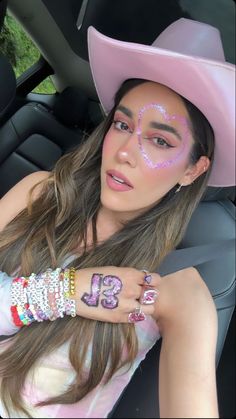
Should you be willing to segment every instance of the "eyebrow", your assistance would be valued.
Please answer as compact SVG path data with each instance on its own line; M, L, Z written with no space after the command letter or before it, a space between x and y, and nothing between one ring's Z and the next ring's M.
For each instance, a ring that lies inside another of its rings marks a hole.
M174 134L181 142L182 138L179 132L173 127L167 124L156 122L152 121L150 124L150 127L162 130L169 132L173 134Z
M130 118L133 118L133 112L129 109L126 107L122 105L118 105L116 109L116 111L120 110L122 112L127 116Z
M167 124L162 123L154 121L151 121L149 125L152 128L163 130L173 134L180 140L182 140L182 138L179 132L173 127ZM133 112L128 108L121 104L117 106L116 111L120 111L130 118L132 119L133 117Z

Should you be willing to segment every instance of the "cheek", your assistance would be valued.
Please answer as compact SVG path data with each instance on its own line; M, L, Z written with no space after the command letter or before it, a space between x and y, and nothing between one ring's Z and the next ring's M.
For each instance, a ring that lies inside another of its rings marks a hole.
M158 187L163 185L163 189L171 189L179 180L184 173L189 163L189 154L192 146L191 142L190 144L186 144L186 146L181 154L177 160L170 163L167 167L163 167L155 168L149 166L147 162L143 158L141 165L142 178L146 180L150 185Z
M112 135L110 131L109 130L104 139L102 153L103 158L111 155L114 154L114 145L112 141Z
M142 169L142 177L146 181L142 183L148 185L153 188L160 188L164 190L170 189L177 183L184 172L186 167L186 162L182 162L181 164L175 163L165 168L154 169L150 168L145 165Z

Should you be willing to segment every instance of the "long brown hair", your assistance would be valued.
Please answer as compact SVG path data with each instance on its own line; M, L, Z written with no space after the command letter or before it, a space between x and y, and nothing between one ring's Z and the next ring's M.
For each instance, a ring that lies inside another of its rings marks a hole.
M115 98L115 107L95 131L79 148L61 158L47 180L43 180L43 187L40 196L10 222L0 234L0 269L10 274L20 268L20 274L26 276L32 272L39 273L50 267L55 268L62 265L68 255L73 253L80 243L84 243L84 250L73 262L73 267L80 268L96 266L127 266L141 269L145 266L151 271L157 270L160 263L167 253L178 245L182 239L191 216L205 191L210 170L198 178L195 183L177 193L173 187L160 202L144 213L126 223L123 227L102 243L97 243L96 228L96 220L100 205L100 171L103 139L113 120L115 108L125 94L145 80L128 80L122 85ZM28 371L36 367L38 361L68 341L70 345L69 354L70 362L76 373L76 380L64 393L43 401L39 405L75 403L80 400L102 380L106 371L107 380L124 364L130 365L137 354L137 340L133 324L113 324L85 319L78 316L74 318L67 317L53 322L34 323L29 327L22 328L10 341L10 345L0 356L1 398L8 411L12 408L29 415L21 397L21 393ZM189 157L191 163L195 163L202 154L213 160L214 138L212 129L203 114L193 105L183 98L190 117L195 142ZM87 350L92 341L91 366L87 375L83 376L83 367ZM87 246L87 226L90 221L93 226L93 248ZM127 356L122 358L123 344L127 349Z

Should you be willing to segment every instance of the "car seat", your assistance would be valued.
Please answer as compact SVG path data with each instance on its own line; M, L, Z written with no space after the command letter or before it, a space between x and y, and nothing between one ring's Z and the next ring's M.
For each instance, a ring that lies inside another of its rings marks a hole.
M56 162L62 155L80 144L86 136L87 132L92 129L93 123L98 124L99 120L93 121L89 117L90 111L94 105L80 89L72 86L68 87L60 94L54 95L55 97L53 108L48 107L44 104L36 101L28 102L8 117L7 113L14 101L16 93L16 82L14 73L12 67L2 54L0 57L0 89L1 93L0 106L0 198L13 186L25 176L33 172L40 170L51 170ZM102 114L96 114L98 118L102 118ZM93 116L97 113L93 110Z

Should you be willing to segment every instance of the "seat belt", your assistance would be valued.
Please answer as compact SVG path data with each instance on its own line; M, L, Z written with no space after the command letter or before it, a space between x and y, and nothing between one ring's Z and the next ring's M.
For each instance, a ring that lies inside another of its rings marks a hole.
M235 254L235 239L226 239L228 240L223 240L216 243L206 244L202 245L194 246L187 248L178 249L174 250L167 255L156 271L161 275L167 275L175 272L182 269L193 266L197 266L220 257L224 254L229 253Z

